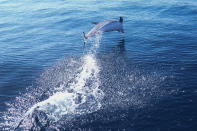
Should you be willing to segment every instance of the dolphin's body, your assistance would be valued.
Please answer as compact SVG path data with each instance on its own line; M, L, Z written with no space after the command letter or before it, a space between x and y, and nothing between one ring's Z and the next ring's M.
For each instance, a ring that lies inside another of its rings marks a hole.
M89 38L92 37L96 34L100 32L105 32L118 31L124 33L123 26L123 19L121 16L119 21L115 20L109 20L98 23L96 22L94 22L92 23L97 25L91 30L87 33L87 36L83 31L84 43L85 45L85 41Z

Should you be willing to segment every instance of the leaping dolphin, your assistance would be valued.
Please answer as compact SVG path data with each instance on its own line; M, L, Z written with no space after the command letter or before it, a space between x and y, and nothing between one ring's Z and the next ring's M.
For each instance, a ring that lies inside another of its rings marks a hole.
M87 33L87 36L83 31L84 43L85 45L86 40L91 37L92 37L96 34L100 32L106 32L117 31L123 33L124 33L123 26L123 19L124 18L120 17L119 21L115 20L107 20L99 23L97 22L92 22L92 23L97 25Z

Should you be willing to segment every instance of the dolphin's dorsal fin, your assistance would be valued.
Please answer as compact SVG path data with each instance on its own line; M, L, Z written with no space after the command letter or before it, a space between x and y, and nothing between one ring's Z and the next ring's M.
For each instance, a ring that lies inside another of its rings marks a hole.
M96 24L96 25L100 22L92 22L92 24Z

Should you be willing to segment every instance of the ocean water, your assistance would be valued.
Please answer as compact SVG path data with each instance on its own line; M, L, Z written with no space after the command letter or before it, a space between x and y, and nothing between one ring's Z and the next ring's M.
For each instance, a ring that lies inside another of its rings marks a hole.
M98 1L94 0L75 1L58 0L54 1L50 0L14 0L10 1L6 0L0 0L0 130L82 130L86 131L103 130L150 131L197 131L197 0L122 0L110 1L102 0ZM98 22L110 19L118 19L121 15L123 18L124 34L117 32L109 32L98 35L87 42L85 47L83 42L82 31L86 33L95 26L90 22Z

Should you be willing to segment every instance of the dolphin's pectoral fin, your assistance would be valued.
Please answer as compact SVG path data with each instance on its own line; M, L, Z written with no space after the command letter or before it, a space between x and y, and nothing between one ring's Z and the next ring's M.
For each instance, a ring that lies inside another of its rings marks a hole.
M84 40L84 46L86 43L87 38L88 39L85 34L86 33L82 32Z
M98 24L100 22L92 22L92 24Z

